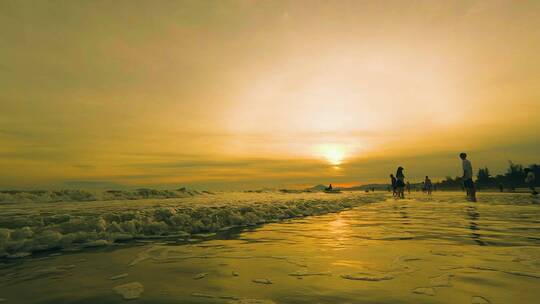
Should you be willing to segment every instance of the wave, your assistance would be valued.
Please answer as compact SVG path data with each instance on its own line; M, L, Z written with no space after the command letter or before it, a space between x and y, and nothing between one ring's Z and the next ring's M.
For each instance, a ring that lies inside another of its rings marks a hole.
M69 190L47 191L40 190L28 191L8 190L0 191L0 203L50 202L74 202L97 201L120 200L132 200L154 198L178 198L204 194L212 194L207 191L190 190L186 188L182 188L175 190L159 190L142 188L134 190L114 190L100 191L78 190Z
M190 234L203 233L210 233L235 227L249 226L293 218L335 212L365 203L382 200L384 196L355 194L332 195L316 194L254 194L239 193L235 194L198 195L187 199L124 201L109 202L105 201L90 202L83 205L79 203L27 204L15 204L0 210L0 257L16 258L29 255L34 252L53 249L76 250L87 247L111 245L116 242L136 239L153 238L188 238ZM44 206L35 210L34 206Z

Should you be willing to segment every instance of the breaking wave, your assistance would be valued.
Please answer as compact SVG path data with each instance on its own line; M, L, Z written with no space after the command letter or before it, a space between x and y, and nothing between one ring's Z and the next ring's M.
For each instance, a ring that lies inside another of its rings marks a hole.
M205 191L201 192L184 188L176 190L166 190L144 189L132 190L114 190L100 191L78 190L69 190L47 191L40 190L30 191L6 190L0 192L0 203L41 202L65 202L69 201L73 202L96 201L121 200L132 200L154 198L178 198L199 195L205 193L209 194L211 192Z
M111 245L116 242L144 238L188 238L190 234L203 233L210 233L235 227L249 226L292 218L335 212L365 203L382 200L384 196L355 194L326 195L322 193L289 194L279 193L270 194L264 193L221 193L216 195L204 194L183 198L155 199L132 201L121 200L107 201L95 201L82 204L75 202L0 204L0 257L16 258L26 256L33 252L53 249L76 250L87 247ZM154 195L168 195L168 192L159 193Z

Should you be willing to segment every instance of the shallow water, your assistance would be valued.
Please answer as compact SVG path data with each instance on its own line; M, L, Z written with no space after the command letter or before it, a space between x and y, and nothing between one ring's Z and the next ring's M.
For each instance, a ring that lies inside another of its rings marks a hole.
M71 253L58 253L0 262L0 298L6 299L6 303L119 303L125 301L121 296L140 296L133 303L418 303L539 303L540 299L540 208L537 199L524 194L479 194L479 203L465 202L462 193L436 193L431 198L418 193L405 200L389 199L381 202L366 204L343 212L273 223L249 229L228 231L214 236L199 235L185 241L133 242L105 248ZM113 288L132 282L140 283L121 288Z

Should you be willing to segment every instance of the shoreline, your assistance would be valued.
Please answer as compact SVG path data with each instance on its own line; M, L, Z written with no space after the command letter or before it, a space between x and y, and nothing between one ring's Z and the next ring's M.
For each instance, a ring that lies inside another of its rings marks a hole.
M385 200L386 196L381 194L347 193L337 196L318 193L288 194L245 194L233 193L229 194L162 200L158 199L119 201L67 202L47 203L23 203L7 206L0 206L0 213L5 220L0 223L0 257L9 259L29 256L35 252L52 251L81 250L85 248L109 246L119 242L144 239L187 238L196 233L213 233L234 228L246 227L289 219L337 212L366 203ZM25 204L39 209L25 210Z

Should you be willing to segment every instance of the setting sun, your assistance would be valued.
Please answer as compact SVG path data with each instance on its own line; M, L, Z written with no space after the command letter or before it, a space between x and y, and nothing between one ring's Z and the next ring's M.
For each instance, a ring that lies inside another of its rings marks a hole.
M320 149L323 156L330 164L336 166L341 165L345 157L345 151L344 147L337 145L325 145L320 148Z

